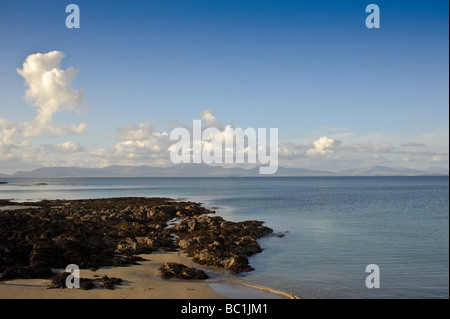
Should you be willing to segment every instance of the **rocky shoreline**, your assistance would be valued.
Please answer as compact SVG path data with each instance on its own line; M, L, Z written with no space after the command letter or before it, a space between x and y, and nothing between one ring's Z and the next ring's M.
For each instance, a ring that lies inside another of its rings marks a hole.
M257 239L272 233L272 229L265 227L261 221L230 222L218 216L210 216L214 211L203 208L201 204L187 201L176 201L166 198L152 198L129 197L85 200L54 200L20 204L0 199L0 206L32 206L32 208L0 210L0 280L43 278L54 278L53 268L60 269L74 263L81 268L95 270L101 267L110 266L120 267L138 263L142 258L136 255L151 253L157 251L185 251L196 263L223 268L235 273L254 270L249 264L248 257L262 251Z

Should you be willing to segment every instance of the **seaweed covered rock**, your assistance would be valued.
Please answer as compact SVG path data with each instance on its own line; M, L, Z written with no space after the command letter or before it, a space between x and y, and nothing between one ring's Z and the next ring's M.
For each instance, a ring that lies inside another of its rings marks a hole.
M49 268L24 266L13 266L5 269L0 277L0 281L6 280L10 280L18 278L27 279L32 279L36 278L43 279L48 279L54 276L54 274Z
M63 289L67 288L66 282L67 278L70 274L71 273L65 272L51 278L51 284L46 288L49 289ZM85 290L90 290L96 288L95 280L91 279L83 278L79 278L80 282L79 281L80 287L78 288Z
M178 263L164 263L159 269L161 272L161 277L164 279L176 278L179 279L190 280L194 279L201 280L209 278L207 274L203 271L195 268L191 268L185 265Z
M256 240L271 233L273 229L263 226L263 222L257 221L246 221L237 223L223 220L221 217L212 217L203 215L183 218L173 229L178 237L177 242L178 246L198 263L227 269L235 273L252 271L253 269L249 264L248 257L261 252L262 249Z
M48 278L53 276L50 268L64 268L69 264L75 263L80 267L94 270L104 266L134 264L137 260L134 255L142 253L150 253L156 250L172 251L177 248L170 232L166 230L167 223L175 217L184 217L212 213L200 204L191 202L179 202L164 198L120 198L77 200L46 200L35 203L20 203L21 209L0 211L0 281L18 278ZM2 199L0 206L19 206L19 204ZM32 205L33 209L25 208Z
M151 253L157 250L166 251L183 250L198 263L225 268L235 273L252 270L247 257L263 251L256 240L272 232L259 221L231 222L217 216L210 216L215 212L202 207L199 203L179 201L163 198L124 197L118 198L74 200L46 200L35 203L16 203L5 200L0 201L0 205L22 207L14 210L0 210L0 281L18 278L49 278L53 276L51 268L63 268L72 263L80 267L94 270L107 266L124 266L137 263L139 259L136 255L144 253Z
M121 284L123 280L120 278L105 276L98 280L98 282L100 282L102 287L105 289L114 290L116 285L120 285Z
M86 290L90 290L99 287L106 289L115 290L115 285L119 285L122 283L122 279L113 277L104 276L103 278L97 279L80 278L80 289ZM67 277L71 274L67 272L64 272L51 278L51 284L46 289L63 289L67 288L66 283Z

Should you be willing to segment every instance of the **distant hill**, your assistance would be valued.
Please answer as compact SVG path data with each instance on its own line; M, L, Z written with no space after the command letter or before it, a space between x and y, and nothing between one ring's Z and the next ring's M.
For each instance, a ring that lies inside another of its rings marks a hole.
M449 175L449 170L445 168L435 166L427 168L427 171L434 174L445 175Z
M432 175L437 174L436 172L427 171L421 170L410 169L397 167L393 168L392 167L376 166L369 167L358 169L353 169L341 171L341 175L356 176L409 176L428 175ZM448 175L448 169L446 173Z
M268 176L266 175L260 175L258 168L249 169L237 168L226 168L201 164L182 164L164 168L148 166L111 166L103 168L58 167L45 167L29 171L19 171L11 175L0 175L0 177L47 178L58 177L229 177ZM380 166L371 166L371 167L352 169L336 172L296 168L288 168L280 167L274 176L409 176L432 175L448 175L448 169L437 167L433 167L428 170L417 170L402 168L395 168Z
M279 176L340 176L340 174L335 172L319 170L315 170L298 168L289 168L279 167L277 173L274 175Z
M197 177L220 176L250 176L255 173L251 170L247 170L239 168L234 168L228 169L220 167L214 167L202 164L183 164L165 168L146 166L111 166L103 168L90 168L68 167L48 167L36 169L32 171L18 171L10 177L32 177L36 178L53 177Z

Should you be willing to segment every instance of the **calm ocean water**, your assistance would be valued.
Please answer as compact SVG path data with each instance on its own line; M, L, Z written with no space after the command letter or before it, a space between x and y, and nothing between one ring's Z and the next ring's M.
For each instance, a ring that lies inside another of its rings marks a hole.
M287 232L285 238L269 237L260 241L264 251L250 259L255 271L237 276L239 280L277 289L305 298L449 298L449 177L364 177L256 178L94 178L22 179L2 178L9 183L0 187L0 199L12 199L20 201L34 201L44 199L75 199L132 196L158 196L187 199L202 202L207 207L218 206L217 214L227 219L237 221L253 219L262 220L276 232ZM366 276L365 269L368 264L377 264L380 269L380 289L367 289L365 285ZM36 186L37 182L49 185Z

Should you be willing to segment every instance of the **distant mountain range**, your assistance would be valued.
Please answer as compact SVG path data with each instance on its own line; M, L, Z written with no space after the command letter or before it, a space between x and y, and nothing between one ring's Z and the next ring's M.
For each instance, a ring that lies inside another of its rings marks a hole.
M262 176L409 176L432 175L449 175L449 170L441 167L431 167L426 170L418 170L403 168L397 168L378 166L345 170L337 172L296 168L288 168L280 167L275 175L260 175L258 168L249 169L237 168L226 168L201 164L183 164L164 168L148 166L112 166L101 168L59 167L45 167L29 171L19 171L11 175L0 174L0 178L16 177L27 178L44 178L67 177L239 177Z
M425 170L418 170L398 167L392 168L393 167L375 166L370 167L355 169L345 170L340 172L341 175L356 176L408 176L431 175L449 175L449 170L439 167L432 167Z

